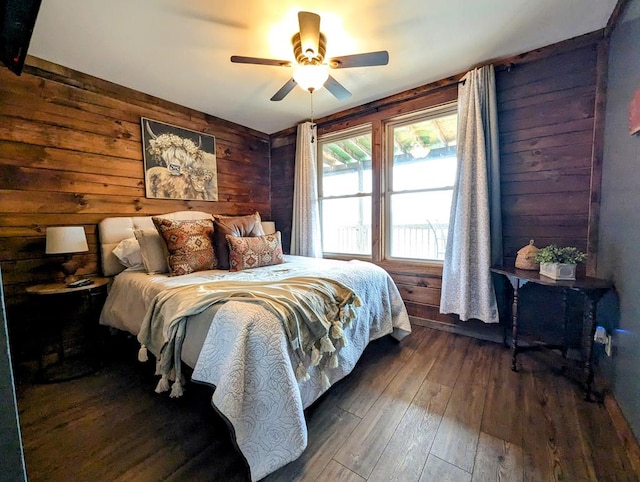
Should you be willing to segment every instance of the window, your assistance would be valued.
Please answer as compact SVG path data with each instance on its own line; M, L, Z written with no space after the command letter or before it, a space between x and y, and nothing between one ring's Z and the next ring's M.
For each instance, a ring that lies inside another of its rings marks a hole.
M370 257L372 252L372 235L371 231L372 209L372 196L371 129L368 127L341 133L336 136L322 137L318 145L321 168L319 194L322 225L322 237L323 251L327 253L360 255Z
M453 188L457 166L456 156L457 106L453 103L412 114L377 121L376 129L367 126L322 136L318 141L319 185L323 251L327 255L345 255L371 258L375 261L383 260L443 261L445 252ZM383 157L372 162L372 145L383 145L382 149L374 150ZM372 224L378 228L372 233Z
M386 127L387 137L387 165L386 218L386 257L425 260L443 260L445 251L453 189L457 169L456 154L457 113L455 104L389 122Z

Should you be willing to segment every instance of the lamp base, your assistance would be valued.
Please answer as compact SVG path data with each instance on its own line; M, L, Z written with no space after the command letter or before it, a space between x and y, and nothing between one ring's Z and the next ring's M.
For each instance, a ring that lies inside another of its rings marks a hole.
M67 284L78 280L80 278L75 274L80 265L75 261L70 258L62 264L62 271L64 272L65 276L64 282Z

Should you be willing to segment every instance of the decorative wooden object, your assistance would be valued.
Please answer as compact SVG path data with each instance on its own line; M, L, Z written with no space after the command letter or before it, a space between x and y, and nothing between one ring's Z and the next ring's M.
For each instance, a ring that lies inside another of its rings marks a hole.
M534 240L530 240L529 244L518 251L515 263L515 267L519 269L530 270L538 270L540 266L539 262L536 261L535 257L538 249L534 244Z

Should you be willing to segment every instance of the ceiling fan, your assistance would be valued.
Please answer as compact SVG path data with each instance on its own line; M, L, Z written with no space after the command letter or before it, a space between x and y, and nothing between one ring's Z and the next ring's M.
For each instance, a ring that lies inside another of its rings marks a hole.
M325 60L327 38L320 30L320 16L314 13L302 11L298 13L299 31L291 38L296 62L291 61L239 56L231 56L231 62L285 67L295 67L293 77L278 90L270 100L275 101L281 101L297 84L312 93L323 86L339 100L344 100L351 96L350 92L329 74L328 68L336 69L384 65L388 64L389 56L388 51L380 51L336 57Z

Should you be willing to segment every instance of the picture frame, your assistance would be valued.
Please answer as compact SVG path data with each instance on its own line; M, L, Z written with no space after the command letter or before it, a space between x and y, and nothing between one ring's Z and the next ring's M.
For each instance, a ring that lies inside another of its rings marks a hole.
M164 199L218 201L218 196L216 151L215 136L143 117L141 117L142 141L146 198Z

